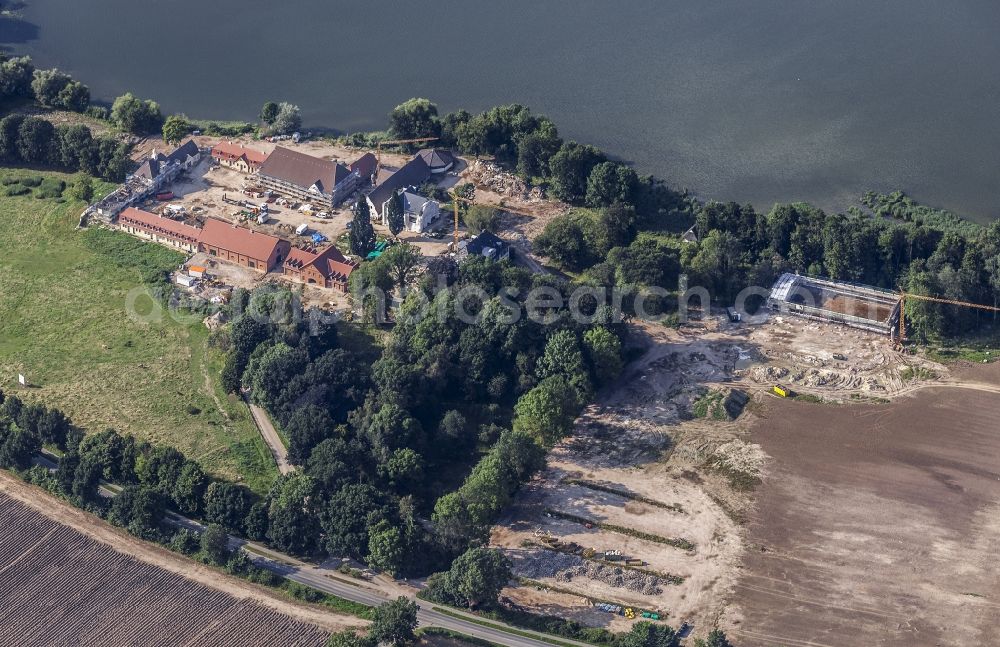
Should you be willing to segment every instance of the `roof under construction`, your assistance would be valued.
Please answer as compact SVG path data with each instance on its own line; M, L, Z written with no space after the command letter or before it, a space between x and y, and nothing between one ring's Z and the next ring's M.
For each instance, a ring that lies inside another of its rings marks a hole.
M892 334L898 321L900 297L897 293L875 287L803 276L797 274L785 273L774 284L767 302L770 309L811 319L841 324L878 333Z

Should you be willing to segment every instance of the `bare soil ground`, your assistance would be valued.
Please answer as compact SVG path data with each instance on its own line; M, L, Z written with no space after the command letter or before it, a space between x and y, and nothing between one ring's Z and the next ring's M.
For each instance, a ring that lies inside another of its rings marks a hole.
M103 546L107 546L142 563L181 577L210 592L221 592L237 600L251 603L255 607L260 607L330 631L364 625L363 621L316 607L295 603L262 587L226 575L216 570L139 540L93 516L52 497L38 488L26 484L6 472L0 472L0 501L15 502L54 522L58 528L67 528ZM102 586L113 587L114 578L107 582L97 582Z
M995 562L1000 545L1000 441L995 420L1000 403L996 394L976 390L928 388L888 405L858 405L839 409L769 398L750 434L772 458L763 485L756 491L757 509L747 530L748 547L729 622L743 645L976 645L992 643L1000 629L1000 569ZM964 376L1000 384L1000 370L994 366Z
M867 628L867 612L884 604L870 574L878 572L883 590L909 591L909 602L886 614L900 617L901 632L925 608L946 603L955 592L937 595L929 581L908 579L913 572L928 577L939 567L954 579L984 560L990 546L989 521L989 484L1000 487L989 463L996 450L983 427L1000 391L1000 368L971 367L953 374L948 367L894 349L887 338L843 327L778 316L760 325L732 324L723 318L710 318L673 330L650 324L636 325L631 343L644 352L577 422L573 434L551 452L547 470L520 493L515 506L494 530L492 540L513 558L516 573L533 582L504 592L512 601L534 610L572 617L585 623L627 629L630 622L590 606L597 600L664 612L669 623L691 622L697 638L717 624L741 633L741 644L805 646L843 644L857 623ZM665 578L652 588L628 587L629 576L613 581L581 575L582 550L620 550L625 557L640 559L643 571L684 578L678 585ZM720 399L734 388L754 396L738 418L694 415L700 399L718 392ZM812 572L820 583L836 588L844 613L810 627ZM766 578L793 578L785 572L763 571L757 560L782 559L785 570L802 564L801 589L790 588L786 598L748 588L787 591ZM824 468L824 452L872 452L890 442L891 452L862 470L839 458ZM778 382L829 404L784 401L768 393ZM953 445L933 445L938 433L960 424L968 438ZM956 486L977 489L977 498L950 511L947 496L962 496ZM1000 607L987 598L966 596L981 619ZM868 424L878 433L842 448L843 436ZM898 475L907 474L907 500L897 502L889 492ZM969 581L975 595L987 595L995 574ZM848 604L853 589L872 585L868 601ZM964 530L950 531L948 517L964 510ZM930 425L910 431L925 419L920 411L905 409L925 400ZM693 548L678 548L648 536L691 541ZM811 541L830 553L796 554ZM919 645L932 630L919 624L920 634L905 634ZM594 523L591 528L560 516L567 513ZM926 492L915 470L941 491ZM932 563L904 566L906 554ZM893 465L920 455L920 467ZM809 432L790 445L788 437L801 429ZM788 455L793 448L808 455L806 459ZM962 536L973 549L963 557ZM786 618L795 631L781 634ZM802 413L784 422L786 410ZM885 553L874 549L884 539Z

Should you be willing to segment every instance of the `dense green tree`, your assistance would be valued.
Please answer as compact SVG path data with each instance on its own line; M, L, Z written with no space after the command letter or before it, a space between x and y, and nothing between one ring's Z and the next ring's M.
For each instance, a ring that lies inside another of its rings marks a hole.
M597 149L588 145L579 144L575 142L566 142L560 148L549 160L550 179L553 192L557 198L570 202L578 202L584 197L587 191L588 179L594 167L604 161L604 155Z
M733 647L723 631L717 628L716 628L711 631L706 639L695 639L695 647Z
M208 478L198 464L189 460L184 462L176 481L171 488L170 496L180 513L191 516L196 516L200 514L204 500L204 496L208 485Z
M108 516L109 521L125 528L134 535L145 538L154 538L158 532L165 515L165 499L160 493L151 488L143 486L126 486L113 499Z
M18 155L22 161L31 164L46 164L56 160L55 135L55 130L51 122L38 117L31 116L24 119L18 130L17 147Z
M635 239L637 231L638 217L633 206L620 203L615 203L600 211L597 223L598 236L602 250L609 250L615 247L628 245Z
M420 98L413 98L395 107L389 116L389 127L391 136L396 139L409 139L431 137L437 137L440 133L440 128L437 106L428 100Z
M668 290L676 289L680 272L680 254L678 248L664 242L656 236L641 234L629 246L612 249L608 256L608 261L616 270L615 277L617 284L634 284L661 287Z
M284 427L285 432L288 439L288 455L291 462L301 465L305 463L314 447L334 433L335 424L329 413L323 408L313 405L307 405L295 410Z
M444 495L436 502L432 518L439 541L451 552L459 553L467 549L472 542L485 540L494 519L509 501L519 486L544 464L544 449L527 433L504 431L487 455L476 464L463 484L457 491Z
M536 364L537 377L541 380L551 377L559 376L564 378L578 393L578 402L581 404L587 400L591 394L591 387L584 361L582 350L577 336L569 330L561 330L551 335L547 340L544 352Z
M326 643L326 647L375 647L374 641L366 634L362 635L352 630L348 629L333 634Z
M386 265L396 287L402 292L412 276L414 271L420 263L421 259L419 248L408 243L402 243L391 247L378 259Z
M376 643L393 647L403 647L415 641L416 637L414 632L417 626L417 614L418 608L416 603L404 597L400 597L393 601L384 603L373 610L372 615L372 622L369 635Z
M72 197L82 202L88 203L93 199L94 193L94 187L93 182L89 175L81 175L74 182L70 190Z
M319 519L316 509L317 494L314 480L305 475L297 472L280 477L275 483L270 496L268 538L273 545L280 550L299 556L311 556L320 552L321 531Z
M0 419L0 467L7 468L26 469L30 466L32 458L40 449L41 443L37 436L28 431L20 429L17 425L8 420Z
M266 540L269 523L268 514L268 506L266 501L257 501L252 504L243 521L242 526L243 534L248 538L257 541L261 541Z
M492 606L497 604L501 590L507 585L512 576L510 560L500 550L474 546L454 560L448 572L434 577L435 581L429 584L430 591L442 602L476 608L482 606Z
M229 546L229 536L226 528L218 524L209 524L200 535L200 547L210 563L217 565L223 565L229 560L231 553Z
M370 530L380 521L387 518L389 513L385 495L373 486L365 484L352 484L344 487L330 497L321 514L322 527L326 535L326 550L333 556L349 556L359 559L366 559L368 554Z
M31 92L31 85L35 68L32 63L31 58L27 56L7 58L5 55L0 62L0 95L8 97L28 96Z
M678 647L680 643L678 633L671 626L645 621L639 621L633 625L630 631L619 639L618 644L622 647Z
M192 555L200 549L200 537L196 532L183 528L176 531L171 538L168 548L172 551L187 555Z
M322 441L313 448L305 465L305 473L314 479L324 492L336 492L350 483L357 483L361 481L367 471L364 457L361 450L343 438L333 437Z
M614 382L619 376L623 368L621 340L605 326L596 326L584 332L583 341L584 349L592 372L598 385L603 386Z
M464 125L468 123L472 116L467 110L458 110L457 111L449 113L440 118L440 138L439 145L448 148L456 148L458 144L459 131Z
M559 375L546 378L519 399L515 408L514 430L529 434L541 443L551 446L569 434L580 403L578 391L563 376Z
M8 162L19 160L20 156L18 149L18 139L21 125L24 123L25 116L14 113L6 116L0 120L0 158Z
M269 410L276 411L284 390L293 377L302 373L308 364L308 355L301 349L292 347L284 343L278 343L270 346L260 345L251 356L243 375L243 386L249 392L251 400Z
M571 213L558 216L547 223L543 231L535 240L534 247L540 253L550 258L561 266L571 270L581 270L593 264L598 257L597 253L590 241L592 237L588 235L586 217L578 214Z
M285 102L279 104L277 113L271 125L271 130L277 134L292 134L300 129L302 121L299 106Z
M394 236L398 235L404 228L404 212L402 200L399 191L394 191L385 208L385 212L386 222L390 232Z
M519 139L517 146L517 170L519 174L528 179L547 176L549 172L549 162L552 157L559 149L562 144L562 139L558 136L555 126L548 122L552 127L544 127L523 136Z
M192 131L192 125L186 116L175 114L167 117L163 125L162 130L163 139L168 143L178 143Z
M115 99L109 118L125 131L140 135L149 134L159 130L163 122L163 118L158 103L148 100L144 101L137 98L132 93L127 93Z
M363 259L374 249L376 242L375 232L371 222L369 205L366 199L359 199L355 205L349 235L349 244L352 253L359 256Z
M408 558L405 541L401 531L387 520L382 519L370 529L368 548L368 564L372 567L385 572L394 577L399 575L406 559Z
M140 483L156 490L167 496L171 494L173 488L179 480L182 471L187 461L183 454L174 448L167 446L158 446L142 454L135 460L135 471Z
M605 207L615 203L628 204L633 204L639 181L637 174L630 166L617 162L605 161L594 166L587 179L585 198L587 204L592 207Z
M59 103L59 96L62 91L72 80L70 76L56 69L34 70L31 89L38 103L46 107L62 107Z
M259 116L260 120L267 125L273 125L279 113L279 107L277 103L272 101L268 101L263 104Z
M204 518L211 523L220 524L232 530L240 530L253 502L251 492L244 486L228 482L223 482L216 481L207 486L204 498Z
M64 109L76 112L84 112L88 109L91 98L89 87L77 81L71 81L62 88L56 99L56 104Z

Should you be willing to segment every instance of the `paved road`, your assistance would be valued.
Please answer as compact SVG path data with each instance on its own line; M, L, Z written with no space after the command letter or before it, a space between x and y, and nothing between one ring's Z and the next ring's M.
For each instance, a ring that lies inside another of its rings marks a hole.
M315 566L269 548L261 544L230 535L230 548L242 547L256 564L297 582L345 599L372 606L377 606L398 596L404 589L401 585L395 591L389 591L387 585L353 579L331 570ZM449 609L449 613L454 613L465 617L457 617L434 610L432 603L419 600L418 623L423 627L440 627L509 647L554 647L545 638L578 647L594 647L588 644L561 637L549 637L539 633L512 627L503 623L490 620L491 624L513 631L527 633L531 636L521 636L496 628L484 626L466 618L475 617L455 609ZM166 521L175 526L201 532L205 525L168 510ZM58 456L43 450L33 461L51 470L57 469ZM108 498L115 497L122 488L110 484L102 483L99 488L100 494ZM413 598L416 593L412 591L406 596Z
M353 579L336 572L307 563L269 548L261 544L230 535L230 548L242 547L256 564L297 582L339 597L371 606L377 606L398 596L399 592L387 592L375 583ZM498 626L539 637L519 636L500 629L480 625L473 621L454 617L433 609L434 604L419 600L418 623L424 627L441 627L510 647L553 647L551 643L543 639L544 634L514 628L496 621L488 621ZM172 524L195 531L203 530L203 526L197 522L171 512L166 519ZM580 647L594 646L569 639L549 637L561 642ZM454 613L471 618L475 617L458 610L449 609L449 613Z
M246 401L255 424L269 448L281 474L289 474L296 469L288 460L287 450L281 438L274 427L269 415L260 407L250 402Z

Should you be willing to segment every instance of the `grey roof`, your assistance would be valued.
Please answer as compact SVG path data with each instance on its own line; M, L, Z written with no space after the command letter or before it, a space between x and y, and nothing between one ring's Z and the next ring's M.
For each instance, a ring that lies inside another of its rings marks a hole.
M395 191L404 189L411 186L418 186L430 177L430 169L420 156L414 158L379 185L369 194L369 199L375 207L377 214L381 216L382 205L388 200Z
M344 165L308 155L282 147L276 147L259 169L259 174L281 180L308 190L314 183L323 194L332 194L336 186L350 175L351 171Z
M170 162L174 162L183 163L190 156L197 156L201 151L193 139L189 139L170 154L166 159Z
M147 159L141 164L135 172L134 175L142 177L151 180L155 179L160 173L160 162L155 159Z
M453 154L449 151L441 149L421 149L416 155L423 159L430 169L434 170L439 169L444 169L454 164L455 158Z
M488 230L485 230L474 238L465 242L464 248L467 253L473 255L484 255L484 250L496 250L496 254L488 254L492 259L498 256L503 257L507 255L509 251L509 244Z
M418 194L408 191L403 191L401 195L404 211L419 213L427 203L431 202L431 200Z

